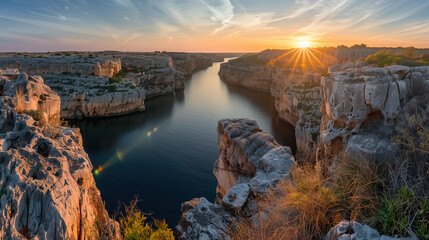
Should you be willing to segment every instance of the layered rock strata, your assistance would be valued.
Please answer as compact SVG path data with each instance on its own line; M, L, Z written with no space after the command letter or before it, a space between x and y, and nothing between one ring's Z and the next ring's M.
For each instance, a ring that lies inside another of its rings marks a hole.
M236 64L230 62L221 64L221 68L219 74L222 80L229 84L241 85L247 88L271 93L275 100L275 108L280 118L292 124L295 128L295 132L298 152L310 156L314 156L317 148L317 138L319 134L319 127L321 118L320 107L322 94L320 84L321 73L311 72L304 72L298 69L282 69L274 66L266 65L250 65Z
M390 140L396 134L410 126L410 116L419 112L427 115L429 94L429 67L419 67L391 66L383 68L376 68L367 66L363 67L358 64L347 64L343 65L335 65L329 68L329 75L322 78L323 97L322 108L323 118L321 126L321 140L320 149L321 153L333 155L340 150L345 150L349 156L362 156L379 161L393 159L397 156L398 147Z
M146 97L146 91L133 81L123 81L118 83L112 82L109 78L85 75L65 74L56 75L47 73L44 77L46 84L56 91L61 98L61 118L70 119L86 117L100 117L118 115L138 111L145 111L144 101Z
M197 198L182 204L182 217L177 227L181 239L227 239L229 228L233 227L232 221L239 215L245 215L250 218L257 216L256 208L257 204L255 197L266 192L268 188L272 187L279 181L288 177L291 169L295 164L290 148L277 144L272 136L262 131L254 120L243 119L225 119L218 122L218 140L220 155L214 166L214 173L218 181L216 203L212 203L203 198Z
M174 66L177 70L182 72L185 76L189 76L193 74L195 72L209 67L212 66L214 61L223 61L223 57L216 57L215 55L211 54L201 54L181 53L165 53L172 57L173 62Z
M41 55L40 57L11 56L4 58L0 58L0 68L6 69L7 68L17 68L32 75L53 74L70 73L88 75L94 75L111 77L118 73L121 69L121 61L118 59L112 59L92 58L80 56L47 56L45 57Z
M81 239L102 237L106 239L120 239L119 224L108 217L92 174L92 165L82 146L82 139L78 129L55 127L49 124L59 121L60 107L59 96L43 83L40 77L27 76L24 72L18 75L6 74L0 70L1 99L0 106L0 174L0 239Z

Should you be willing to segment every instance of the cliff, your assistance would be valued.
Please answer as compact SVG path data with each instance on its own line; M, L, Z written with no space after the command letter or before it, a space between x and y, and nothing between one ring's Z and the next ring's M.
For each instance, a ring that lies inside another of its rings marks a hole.
M321 136L319 150L323 154L332 155L341 150L345 150L350 157L366 156L377 161L394 159L397 155L398 147L391 140L396 134L400 134L402 130L412 125L410 121L410 116L417 113L427 115L429 94L429 67L419 67L391 66L383 68L376 68L367 66L363 67L358 64L347 64L343 65L334 65L329 68L329 75L322 78L321 84L323 89L322 108L323 117L321 127Z
M56 56L36 57L14 56L9 56L11 57L0 58L0 69L13 68L17 68L32 75L53 74L70 73L88 75L94 75L110 77L118 73L121 69L121 63L119 59L112 59L92 58L80 56Z
M242 119L225 119L218 122L218 142L220 155L214 166L214 173L218 181L216 203L212 203L203 198L197 198L182 204L182 217L179 224L176 228L180 233L180 239L227 239L228 232L233 225L233 221L239 216L245 215L249 218L257 218L257 196L264 193L282 179L286 178L290 172L290 168L296 164L289 148L277 144L272 136L262 131L254 120Z
M191 75L195 72L209 67L212 66L214 61L219 61L221 57L216 57L209 54L184 53L165 53L172 57L173 62L175 69L176 69L181 72L186 76L190 76ZM223 62L223 57L222 60Z
M96 117L118 115L138 111L145 111L144 101L146 96L146 92L142 87L137 87L135 83L124 81L119 83L111 82L109 78L93 76L70 74L62 74L58 75L52 74L44 74L45 83L52 88L61 98L61 117L68 119L87 117Z
M106 239L120 239L119 225L108 216L92 175L92 165L82 146L82 139L78 129L67 128L55 125L59 122L60 106L60 99L58 95L45 85L40 77L28 76L24 73L5 71L0 71L0 93L1 97L0 108L0 176L0 239L80 239L104 237Z
M72 53L77 55L73 56L69 53L59 57L60 53L54 53L45 57L20 55L0 58L0 65L9 68L20 66L31 74L37 74L43 77L47 85L57 92L61 99L61 117L68 119L87 117L101 117L125 114L145 110L144 99L172 93L176 90L184 88L184 75L172 67L173 63L171 57L165 54L145 53L105 52L98 53L88 53L85 58L83 53Z
M253 65L246 66L238 65L227 63L222 63L220 68L219 75L222 80L229 84L238 85L244 86L244 87L257 90L266 92L270 92L271 89L273 68L271 66Z

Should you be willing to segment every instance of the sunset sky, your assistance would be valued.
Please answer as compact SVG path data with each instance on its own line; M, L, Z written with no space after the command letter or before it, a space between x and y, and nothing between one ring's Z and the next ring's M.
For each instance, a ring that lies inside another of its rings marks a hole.
M198 52L254 52L269 48L289 48L296 47L299 41L310 41L312 46L336 46L340 44L349 45L364 43L370 46L386 46L391 47L402 46L429 47L429 0L265 0L0 0L0 51L40 51L85 50L151 51L158 50Z

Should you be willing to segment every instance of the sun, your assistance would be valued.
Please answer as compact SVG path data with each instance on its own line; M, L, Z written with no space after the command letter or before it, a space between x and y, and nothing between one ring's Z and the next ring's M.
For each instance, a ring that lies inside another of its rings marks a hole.
M299 41L298 44L298 48L309 48L311 45L311 43L307 41Z

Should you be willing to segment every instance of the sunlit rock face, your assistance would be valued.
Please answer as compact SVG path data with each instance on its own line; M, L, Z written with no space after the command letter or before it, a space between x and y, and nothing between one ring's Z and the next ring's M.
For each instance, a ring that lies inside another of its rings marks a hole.
M143 87L147 93L147 98L155 97L160 95L164 95L172 93L176 90L184 89L184 76L182 72L178 71L172 67L168 67L170 68L154 69L150 70L149 73L139 77L134 78L135 85Z
M266 92L270 92L271 88L272 78L272 73L273 69L271 66L253 65L238 65L227 63L222 63L220 67L219 75L222 80L229 84L238 85L248 88L252 89Z
M121 70L121 63L120 59L98 58L91 58L80 56L56 56L36 57L10 56L12 57L0 58L0 68L6 69L7 68L19 68L21 71L29 73L33 75L69 73L78 74L91 75L91 74L100 76L111 77Z
M417 111L425 113L427 109L429 90L429 67L390 66L385 68L375 68L358 64L335 65L329 68L329 76L322 77L323 98L322 107L323 119L321 127L321 141L320 150L329 155L335 154L337 151L345 149L350 156L362 155L379 161L391 159L399 149L389 139L409 125L409 116Z
M44 74L44 81L61 97L61 118L70 119L86 117L97 117L117 115L138 111L145 111L144 101L146 97L146 92L142 87L137 87L134 82L125 80L120 83L110 83L109 78L93 76L69 74Z
M233 227L233 220L240 214L252 219L257 213L257 204L256 195L264 193L281 180L288 177L291 169L295 164L290 148L277 144L273 137L260 129L256 122L248 119L225 119L218 122L218 142L220 155L214 166L214 173L218 181L216 203L210 203L205 198L194 199L181 205L183 214L178 227L181 239L227 239L227 227Z
M36 121L29 111L33 110L33 102L37 96L37 108L49 122L59 119L60 100L57 94L44 84L41 78L29 76L23 73L16 75L10 74L0 71L0 89L2 89L0 107L0 184L0 239L84 239L94 237L93 233L102 232L106 239L121 239L118 223L109 218L92 175L92 165L82 146L82 139L78 129L59 127L43 127L40 120ZM24 91L17 96L15 91L24 85Z
M182 72L185 76L189 76L198 71L209 67L213 65L213 62L223 61L223 57L219 56L215 54L207 54L187 53L165 53L172 57L174 66L178 71Z

